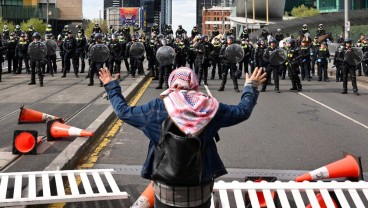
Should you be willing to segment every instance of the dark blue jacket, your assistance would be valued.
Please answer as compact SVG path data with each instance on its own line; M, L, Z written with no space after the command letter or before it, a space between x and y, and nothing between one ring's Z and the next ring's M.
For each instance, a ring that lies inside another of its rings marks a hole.
M157 98L141 106L129 106L122 95L121 88L117 81L113 81L105 85L105 86L109 99L118 118L131 125L143 131L150 141L147 158L143 166L141 174L143 178L149 179L151 178L155 148L159 142L161 126L164 120L168 118L168 114L166 110L162 99ZM240 103L237 105L228 105L220 103L219 108L215 116L202 133L204 142L202 146L207 151L203 151L203 166L202 183L206 183L214 179L227 173L227 172L218 154L215 141L213 139L216 133L223 127L228 127L242 122L248 119L256 103L259 94L258 90L250 85L246 85L244 88Z

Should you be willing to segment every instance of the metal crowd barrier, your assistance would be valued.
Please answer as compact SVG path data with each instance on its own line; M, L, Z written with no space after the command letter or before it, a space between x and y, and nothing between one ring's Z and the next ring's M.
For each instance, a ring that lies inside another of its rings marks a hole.
M345 208L354 207L367 207L368 193L368 182L363 181L355 182L346 181L342 182L330 181L332 182L324 182L320 181L316 182L306 182L298 183L293 181L287 182L282 182L278 181L274 182L269 182L263 181L259 183L255 183L251 181L243 182L234 181L227 183L223 181L215 182L214 189L214 193L218 192L219 196L217 199L218 204L215 207L216 201L216 197L212 197L212 203L211 208L219 207L226 208L232 207L243 208L248 207L259 208L260 204L256 193L263 193L266 204L268 208L280 207L287 208L293 207L304 208L306 207L305 201L314 208L321 207L316 196L319 192L321 194L325 203L328 208L335 207L334 203L339 203L341 207ZM271 192L277 193L277 195L279 206L275 205L275 198L272 198ZM245 193L248 193L250 204L245 205ZM232 192L234 197L227 197Z
M0 207L7 206L29 205L40 204L47 204L63 202L95 201L100 200L127 199L129 195L125 192L121 192L116 183L112 175L113 169L89 169L87 170L74 170L58 171L36 172L26 172L0 173ZM22 188L26 186L28 184L28 194L22 195ZM37 189L40 185L42 189L42 196L37 196ZM50 189L54 185L56 186L57 194L52 194ZM93 184L97 185L97 190L92 189ZM49 183L54 176L54 183ZM78 181L84 185L78 186ZM104 186L104 182L109 186ZM65 191L70 189L70 193Z

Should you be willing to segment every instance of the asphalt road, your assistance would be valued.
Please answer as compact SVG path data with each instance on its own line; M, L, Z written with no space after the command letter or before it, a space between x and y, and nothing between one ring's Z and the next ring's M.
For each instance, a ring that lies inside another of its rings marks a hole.
M368 87L360 86L360 97L350 93L346 95L341 95L342 83L332 82L319 82L314 80L310 82L303 82L303 92L290 92L291 83L289 79L281 80L280 88L282 93L278 94L273 91L273 86L269 86L266 92L261 93L256 106L250 118L246 121L238 125L220 130L221 141L217 144L219 153L225 165L229 170L229 175L220 179L227 181L237 180L242 182L246 176L274 176L282 180L291 180L296 176L307 171L315 169L342 158L344 150L362 157L363 171L368 171L368 153L365 149L368 145L367 135L368 131ZM111 140L107 147L100 153L98 160L93 168L113 168L117 170L114 177L122 190L126 191L132 196L127 200L119 200L106 203L107 202L70 203L67 207L103 206L114 207L129 207L139 196L149 182L139 176L140 168L146 157L148 146L148 140L142 132L124 123L115 136ZM228 104L237 104L240 99L241 93L237 93L232 90L232 83L229 79L224 92L217 91L220 85L220 80L209 80L209 88L214 96L221 102ZM157 98L162 91L154 89L157 85L157 81L153 81L143 95L137 105L145 103L152 99ZM239 84L243 85L244 81L242 79Z

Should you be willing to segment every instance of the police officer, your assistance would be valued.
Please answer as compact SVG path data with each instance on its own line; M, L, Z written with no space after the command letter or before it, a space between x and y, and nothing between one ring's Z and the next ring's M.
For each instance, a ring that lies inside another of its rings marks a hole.
M244 52L244 56L242 60L239 63L239 70L242 72L244 67L244 73L248 73L248 68L250 64L252 55L253 47L250 43L249 45L249 39L242 39L240 46L242 47Z
M351 78L353 89L353 91L355 95L359 95L358 90L356 79L356 66L351 65L344 61L343 76L343 91L340 93L345 94L347 94L347 89L348 77L349 73ZM352 41L350 38L346 38L344 43L345 45L342 53L345 59L345 57L347 51L351 50Z
M4 39L8 39L9 37L9 33L10 33L7 25L4 25L2 30L2 34Z
M242 40L244 39L244 40L249 38L248 28L246 27L245 26L242 33L241 33L239 38Z
M310 46L311 65L311 72L312 76L315 76L315 65L316 65L318 49L320 48L320 43L318 42L318 38L316 37L315 36L314 40Z
M151 37L145 44L147 60L148 60L148 70L150 71L150 75L152 78L153 76L155 80L158 80L158 69L156 64L155 47L155 41L157 37L157 33L156 32L152 32Z
M128 73L130 73L130 68L128 60L129 59L125 56L127 43L129 42L123 34L119 34L118 39L118 40L122 47L122 57L119 58L123 61L124 61L125 66Z
M86 37L83 34L81 30L79 30L76 39L76 50L74 58L74 60L77 70L79 69L79 61L81 61L81 69L80 73L84 73L85 69L85 60L86 52L88 48L88 45Z
M211 52L212 70L211 75L211 79L212 81L215 77L216 71L216 67L217 67L219 79L221 80L222 78L221 61L220 57L220 53L222 46L222 45L219 39L215 37L213 41L213 51Z
M63 33L66 37L69 31L69 26L67 25L65 25L62 31L62 35Z
M323 80L326 82L330 81L329 80L327 72L328 66L328 62L330 62L330 58L329 60L330 55L326 42L322 42L322 43L319 49L318 50L317 56L318 68L318 81L322 81L322 73L323 75Z
M305 80L305 77L309 82L311 79L310 71L311 67L310 50L310 49L307 45L307 41L305 40L303 40L301 44L300 52L301 54L301 63L300 61L301 69L301 74L302 80Z
M48 24L46 30L45 29L45 34L52 34L53 33L52 26L51 24Z
M82 33L82 36L85 36L85 32L81 25L76 25L77 31Z
M6 49L3 45L2 41L1 41L0 42L0 83L2 80L2 64L4 60L3 58L3 54L4 54ZM0 41L1 39L1 37L0 35Z
M317 35L316 36L318 37L326 34L326 32L325 32L323 24L319 24L317 31Z
M65 53L64 57L64 61L65 67L63 73L62 78L65 78L66 76L66 72L69 72L70 70L70 62L71 58L73 60L72 62L75 75L76 78L78 78L78 69L75 60L75 54L77 46L77 42L73 35L71 31L68 31L68 35L65 39L62 47Z
M227 81L227 77L229 69L230 69L230 71L234 86L234 90L237 92L240 92L238 87L238 83L237 78L235 75L236 69L237 71L236 63L230 63L226 58L224 55L225 55L225 51L227 47L234 43L234 36L230 35L231 36L227 36L227 44L224 44L221 49L220 53L220 57L222 60L223 65L222 66L222 80L220 88L219 87L218 91L224 91L225 86Z
M29 43L26 39L25 36L26 36L23 32L20 37L21 37L17 44L16 51L16 55L18 58L18 63L17 74L20 74L22 69L23 61L23 59L26 67L26 72L29 73L30 73L29 63L28 54L28 49Z
M277 29L275 36L275 38L278 44L279 42L280 44L280 40L281 42L284 38L284 34L283 36L281 29Z
M186 31L182 28L182 25L179 25L177 30L176 31L175 35L177 36L175 37L180 37L184 35L185 33L186 35Z
M63 45L65 38L64 36L60 34L59 36L58 34L58 39L57 43L60 50L59 54L61 58L62 69L62 73L65 69L65 60L64 62L65 58L64 60L65 54L65 52L63 48Z
M273 71L273 76L275 88L276 93L280 93L279 86L279 65L275 65L269 62L270 56L273 52L278 49L277 44L277 42L275 38L270 38L269 42L269 46L265 51L263 55L263 58L267 65L266 70L267 72L266 79L268 79L264 82L263 83L262 87L261 92L265 92L268 84L268 80L271 79L271 74Z
M166 29L165 30L165 35L171 35L169 34L173 35L172 25L171 27L171 25L167 25Z
M210 42L209 44L208 36L204 35L199 42L195 45L196 51L196 55L195 66L196 66L195 70L198 75L199 83L200 86L202 80L203 79L205 85L207 85L208 69L210 65L210 59L209 55L213 50L213 46Z
M139 33L141 29L138 23L135 23L134 27L133 28L133 32L138 35L139 35Z
M262 39L267 40L268 38L269 33L267 29L268 28L263 28L261 33L260 38L264 38Z
M130 28L128 24L127 23L123 25L125 26L123 27L121 32L125 33L126 35L130 36Z
M234 29L232 28L230 28L229 31L226 32L226 37L229 36L234 36Z
M159 28L157 23L153 23L153 25L151 29L151 33L156 32L154 33L159 34Z
M11 73L13 67L13 73L15 74L17 73L18 59L16 55L15 55L17 43L18 43L17 39L14 36L16 35L13 33L11 33L8 42L7 40L6 48L7 50L6 54L8 65L8 73Z
M303 24L302 28L300 32L301 35L305 35L304 34L309 32L307 24Z
M254 61L255 67L264 68L267 66L267 63L264 61L263 56L264 53L267 48L264 40L262 39L258 41L258 46L255 50L254 55Z
M199 31L197 26L194 26L191 32L191 37L193 38L199 34Z
M174 45L174 49L176 53L175 63L175 67L178 68L186 65L187 49L187 48L184 44L184 43L180 38L176 38L176 41Z
M126 47L125 56L129 58L130 60L130 73L134 79L137 69L139 75L142 75L143 69L143 63L144 57L142 53L143 58L139 57L135 57L131 56L130 51L131 46L136 42L137 42L138 37L134 33L131 37L131 41L128 43Z
M338 82L343 81L343 77L344 59L344 46L341 46L337 48L335 52L333 65L336 67L336 82Z
M288 43L287 59L289 72L291 77L292 87L290 90L294 90L301 91L302 89L302 87L298 73L299 74L300 74L299 67L299 62L301 57L300 53L300 49L296 46L296 42L294 39L290 39Z
M33 34L35 31L34 26L33 25L29 25L31 26L29 27L27 32L28 40L31 41L32 39Z
M108 30L108 34L110 34L111 35L115 33L115 29L114 29L113 25L110 25Z
M95 23L95 25L92 31L92 33L96 34L97 33L102 33L102 29L100 27L98 23Z
M46 73L50 73L53 77L54 75L52 74L56 73L57 69L56 60L56 53L52 54L49 54L46 56L47 64L46 63L47 67ZM51 40L52 36L51 34L46 34L45 37L46 37L46 41Z
M211 39L212 39L220 34L219 29L218 31L218 27L216 24L213 28L212 33L212 35Z
M112 40L109 44L108 47L110 51L109 64L109 69L112 75L114 73L119 73L120 75L121 67L121 59L123 56L123 50L122 45L119 41L117 34L112 34Z
M362 65L361 65L365 76L368 76L368 65L367 67L368 61L368 40L364 40L362 46L363 56Z
M193 40L190 40L189 44L189 48L188 52L187 61L189 65L190 68L193 69L193 66L195 62L196 56L195 48L194 46L195 42L194 44Z
M280 75L282 80L285 80L286 75L287 71L287 67L286 63L283 63L282 66L281 64L279 69L281 70ZM282 49L286 51L288 50L288 48L286 42L283 42L283 44Z
M104 62L97 62L91 61L89 73L89 82L88 86L93 86L94 84L94 76L96 75L98 76L99 69L103 68L103 66ZM89 48L92 48L94 45L103 44L102 41L103 35L99 33L98 33L94 35L94 37L95 41L91 42L91 44ZM103 84L100 80L100 87L103 87Z
M20 37L22 33L20 26L21 25L16 25L14 32L16 36L16 37Z
M159 81L158 86L154 89L161 89L163 88L163 84L165 84L166 89L167 88L169 87L168 82L169 75L170 75L173 69L173 64L164 65L161 63L159 63ZM159 50L159 48L163 46L163 44L161 40L164 37L160 35L159 36L157 39L155 47L155 52L157 55L157 51Z
M40 87L43 87L43 79L44 75L41 68L42 60L37 60L31 59L31 83L30 81L29 85L35 85L36 83L35 77L37 72L37 74L39 79L40 85ZM33 35L33 42L37 44L41 44L41 35L37 32L36 31ZM28 52L29 54L29 51Z

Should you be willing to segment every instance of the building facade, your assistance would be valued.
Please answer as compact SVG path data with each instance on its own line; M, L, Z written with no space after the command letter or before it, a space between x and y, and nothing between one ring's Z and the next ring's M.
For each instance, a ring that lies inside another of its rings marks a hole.
M322 13L336 12L340 12L344 11L344 0L317 0L316 2L316 6L318 10ZM368 0L349 0L349 9L352 10L357 10L368 9Z
M214 7L207 9L203 8L202 13L202 34L207 35L211 38L213 27L217 26L220 33L226 32L230 29L231 25L231 24L227 17L229 17L230 16L233 9L232 7Z
M196 24L200 30L201 32L202 30L202 12L203 8L207 9L211 8L215 6L221 6L228 7L233 5L234 0L196 0Z
M164 30L166 25L171 25L172 23L172 0L161 0L161 5L160 20L159 24L162 32Z
M120 0L104 0L104 11L103 18L106 19L107 19L107 8L114 7L122 7L122 1Z

